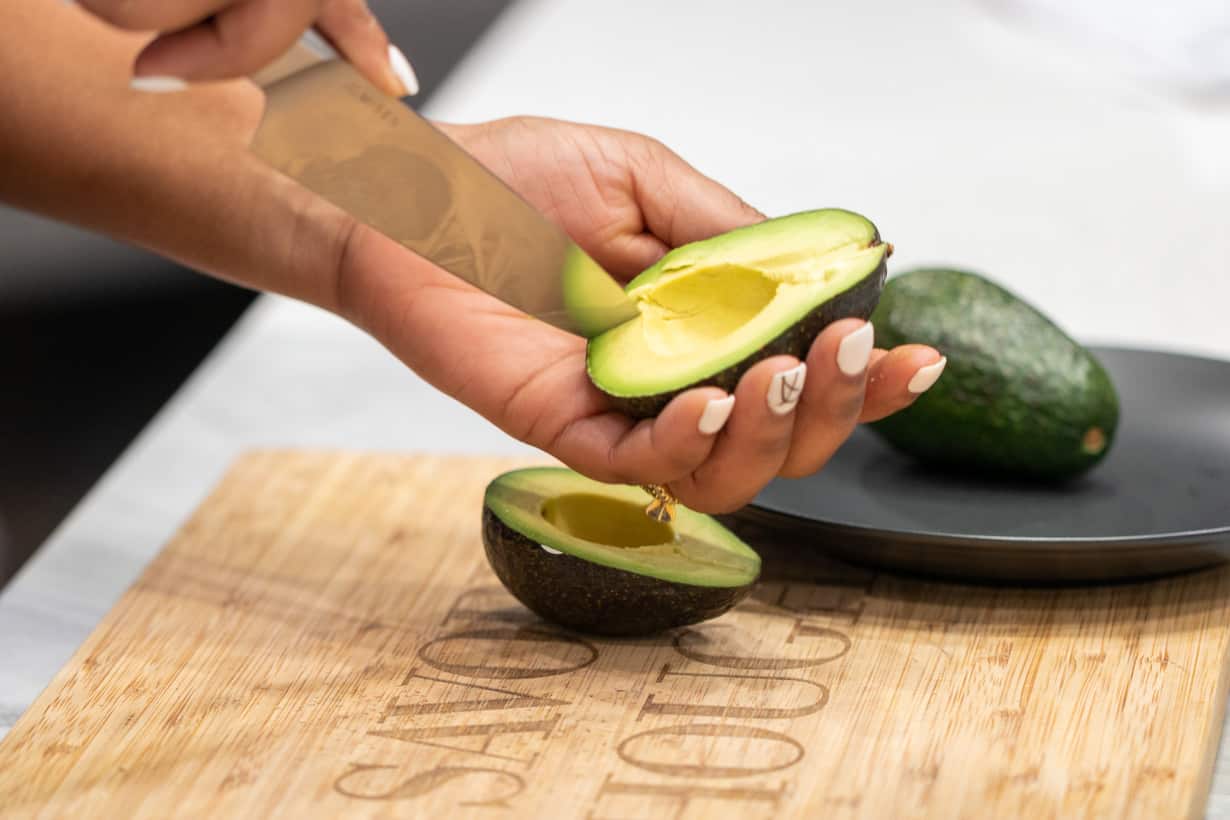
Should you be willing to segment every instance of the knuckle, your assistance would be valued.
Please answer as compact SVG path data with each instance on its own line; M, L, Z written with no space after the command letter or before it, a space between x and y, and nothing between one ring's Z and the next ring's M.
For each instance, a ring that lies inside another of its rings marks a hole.
M827 459L818 459L813 457L808 459L793 459L787 462L779 472L780 477L788 479L795 479L804 478L817 472L825 466Z
M680 476L689 474L699 466L703 461L705 453L696 451L692 448L674 450L666 453L661 466L664 473L669 473L672 479Z
M795 441L778 474L785 478L800 478L812 475L822 469L828 462L853 429L851 424L848 429L831 426L825 428L823 434L806 437Z
M628 483L636 483L629 480L623 471L609 464L599 461L595 463L581 463L572 459L560 459L566 467L591 479L598 482L611 484Z
M755 498L757 491L720 488L709 482L696 482L687 494L687 500L676 492L678 498L689 508L708 515L717 515L731 513L745 506Z
M791 445L793 428L793 416L797 414L797 408L795 413L791 413L784 421L778 424L765 424L759 426L747 436L746 442L749 446L750 453L759 461L772 459L783 460Z
M861 390L852 390L848 391L835 391L834 395L827 401L827 409L830 416L843 424L848 424L861 414L865 400L865 393Z
M218 39L219 63L227 65L232 72L240 73L255 69L261 65L262 54L266 47L260 30L239 26L228 26L225 31L220 32Z

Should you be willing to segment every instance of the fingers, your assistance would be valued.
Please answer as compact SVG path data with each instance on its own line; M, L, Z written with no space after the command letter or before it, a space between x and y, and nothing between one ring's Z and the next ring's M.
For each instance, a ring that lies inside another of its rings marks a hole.
M316 26L358 70L386 92L397 97L418 94L419 86L417 76L402 51L390 43L387 35L367 5L366 0L328 0L321 10Z
M808 378L806 365L789 356L776 356L759 363L744 374L735 392L736 401L732 415L705 462L689 475L670 482L670 488L684 505L701 512L718 513L731 511L748 503L780 470L789 452L795 412Z
M160 76L192 81L218 80L248 75L267 65L287 51L314 22L320 9L320 0L246 0L242 2L227 4L212 17L156 38L139 54L133 71L138 77Z
M865 400L859 421L864 423L876 421L908 407L941 377L947 359L932 347L912 344L897 347L890 351L876 350L873 355L870 367Z
M670 248L713 236L740 227L763 221L764 215L723 186L701 173L668 148L654 140L646 140L642 147L642 155L632 168L646 226L655 236Z
M133 30L162 32L138 56L133 70L136 77L194 81L226 79L250 75L283 54L313 25L367 78L386 93L399 97L418 93L417 75L400 49L390 45L388 37L363 0L181 0L173 4L156 0L82 0L82 6L113 25ZM168 81L158 85L147 82L140 87L166 89L181 87Z
M934 348L912 344L886 351L873 349L874 327L863 320L849 319L831 324L814 342L806 363L783 355L757 364L744 375L732 397L715 388L696 389L680 395L655 419L635 423L616 413L583 416L570 423L543 447L569 466L601 482L637 484L668 484L681 503L701 513L726 513L748 504L773 478L806 476L823 468L860 422L877 420L908 406L938 380L946 361Z
M816 472L828 461L857 425L864 403L864 393L874 341L874 328L871 323L856 319L844 319L830 325L815 339L808 356L808 377L795 425L789 454L780 472L784 477L799 477Z
M117 27L134 31L171 31L190 28L232 4L235 0L180 0L174 3L163 0L78 0L79 6L105 21Z
M570 467L598 480L613 483L639 484L650 483L666 484L690 473L706 460L715 444L716 436L730 416L736 400L718 388L700 388L678 395L656 418L633 423L624 416L612 413L589 417L571 424L545 448Z
M667 245L655 236L647 233L626 233L614 236L602 247L599 260L603 267L619 281L625 283L660 260L670 249Z

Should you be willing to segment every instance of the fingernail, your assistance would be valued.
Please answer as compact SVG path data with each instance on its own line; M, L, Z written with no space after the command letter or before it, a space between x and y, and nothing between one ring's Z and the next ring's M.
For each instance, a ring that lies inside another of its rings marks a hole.
M848 376L857 376L863 373L868 365L874 344L874 327L868 322L845 337L840 342L837 354L837 364L842 373Z
M388 50L389 56L389 62L393 72L405 89L405 95L412 96L418 93L419 85L417 77L412 67L403 52L394 45L390 45Z
M165 93L182 91L187 88L187 84L184 80L170 76L142 76L133 78L130 82L130 86L133 90L150 93Z
M945 367L947 359L944 357L930 365L920 368L911 379L908 385L908 390L914 394L921 394L933 386L939 378Z
M806 376L806 364L802 363L791 369L775 374L771 381L768 397L768 402L770 409L774 414L783 415L790 413L798 403L801 397Z
M705 435L712 435L721 430L731 415L735 401L735 395L730 395L725 398L710 400L707 404L699 421L698 427L700 432Z

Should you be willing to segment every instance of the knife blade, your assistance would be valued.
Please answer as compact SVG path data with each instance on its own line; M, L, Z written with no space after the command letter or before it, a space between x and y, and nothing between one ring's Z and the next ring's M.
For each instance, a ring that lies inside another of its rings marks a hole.
M283 56L251 78L266 91L266 109L250 149L264 162L427 260L525 313L588 339L637 315L637 310L617 282L562 231L461 147L407 105L372 85L311 29Z

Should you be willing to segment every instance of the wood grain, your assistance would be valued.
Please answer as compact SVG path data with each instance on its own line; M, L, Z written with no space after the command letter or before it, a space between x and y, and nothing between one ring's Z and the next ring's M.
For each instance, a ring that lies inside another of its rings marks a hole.
M754 532L747 535L765 557L765 577L753 597L723 618L649 641L594 640L545 626L513 601L488 572L478 538L481 490L494 474L524 461L274 451L240 460L0 744L0 814L6 817L290 817L781 818L1194 817L1202 814L1223 711L1230 612L1230 573L1214 570L1152 583L1061 591L982 588L919 582L851 569Z

